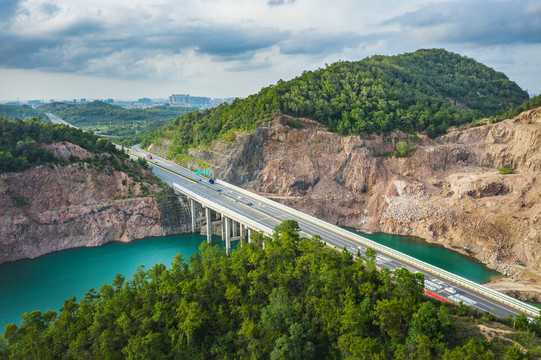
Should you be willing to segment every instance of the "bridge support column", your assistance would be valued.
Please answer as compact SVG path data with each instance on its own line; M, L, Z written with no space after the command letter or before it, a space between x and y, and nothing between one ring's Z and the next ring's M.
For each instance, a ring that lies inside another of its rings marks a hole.
M230 219L229 219L226 217L224 217L225 227L225 234L226 248L226 252L229 256L231 249L230 230Z
M212 243L212 229L211 212L210 208L206 207L205 209L206 217L206 223L207 237L207 241L209 244Z
M240 235L245 242L246 240L246 226L244 224L240 224Z
M221 228L221 235L222 241L225 241L225 230L224 215L222 214L220 214Z
M248 239L248 243L251 243L251 239L250 236L252 233L253 232L252 229L248 228L247 231Z
M196 231L196 224L195 205L195 201L192 199L190 199L191 220L192 229L192 233L195 233Z

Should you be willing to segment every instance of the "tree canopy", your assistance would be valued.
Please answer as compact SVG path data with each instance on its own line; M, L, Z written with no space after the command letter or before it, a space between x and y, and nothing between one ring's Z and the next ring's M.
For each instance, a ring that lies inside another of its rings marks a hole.
M78 145L92 152L110 153L121 154L112 143L93 134L84 132L81 130L63 125L44 122L39 119L35 118L25 121L17 118L12 121L8 120L7 116L2 116L0 120L0 173L4 172L19 171L34 166L46 163L59 161L60 159L54 157L51 151L41 146L42 143L48 144L58 141L68 141Z
M9 119L17 118L24 119L28 119L32 117L38 117L42 114L40 112L26 105L0 105L0 116L5 116Z
M94 101L88 104L76 106L70 106L60 109L57 108L55 103L41 106L37 109L43 113L51 112L73 125L88 131L92 131L103 135L114 136L117 142L125 142L126 147L127 146L141 141L143 135L164 125L179 116L195 109L191 107L156 106L142 109L127 109L100 101Z
M356 258L346 251L341 252L325 246L317 236L311 239L299 238L297 222L289 221L276 228L272 239L256 233L251 244L245 243L229 256L221 248L203 243L199 251L186 260L178 254L170 268L158 264L147 270L139 267L130 281L118 274L110 284L103 284L97 292L92 289L78 303L75 298L67 299L59 311L25 313L19 325L9 324L0 340L0 356L21 359L86 359L90 358L127 359L406 359L432 358L463 359L474 355L478 358L503 358L507 347L459 332L454 309L432 301L423 296L423 276L403 269L378 271L371 263L374 254ZM514 351L515 358L522 359L522 353ZM265 250L257 244L265 240Z

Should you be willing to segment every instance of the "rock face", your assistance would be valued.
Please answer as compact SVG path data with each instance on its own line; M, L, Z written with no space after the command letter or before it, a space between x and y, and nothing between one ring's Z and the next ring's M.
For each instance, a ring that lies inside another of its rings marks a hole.
M185 233L190 230L190 213L186 202L181 202L175 195L160 197L142 197L144 184L125 173L108 168L101 169L78 163L64 166L40 166L18 173L0 173L0 263L26 258L32 258L55 251L69 248L87 246L98 246L113 241L127 242L146 237ZM72 155L83 159L94 156L78 146L69 143L48 146L57 156L67 159ZM150 185L150 191L159 190L157 185ZM150 173L143 173L142 176L149 177Z
M262 125L252 134L237 133L234 143L216 142L210 150L191 150L190 157L210 163L216 177L258 192L312 215L338 225L355 227L363 231L414 235L476 257L490 267L511 276L520 277L538 277L541 273L541 184L537 178L541 178L541 108L520 114L517 118L464 130L451 132L435 140L396 133L364 139L357 136L346 137L328 132L313 121L300 119L303 129L294 129L287 126L285 116ZM408 158L398 158L391 155L398 141L417 143L417 148ZM515 168L514 174L501 175L498 170L501 166ZM196 160L190 166L197 167Z

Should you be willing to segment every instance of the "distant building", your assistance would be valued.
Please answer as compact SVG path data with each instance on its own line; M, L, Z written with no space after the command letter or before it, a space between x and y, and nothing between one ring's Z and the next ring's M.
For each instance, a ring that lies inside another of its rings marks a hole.
M111 98L104 101L104 102L109 104L113 104L114 103L114 99Z
M140 103L147 104L152 104L152 100L149 98L141 98L136 102Z
M209 97L205 97L191 96L188 94L172 94L169 98L170 105L175 106L193 106L201 108L207 108L211 106L211 100Z

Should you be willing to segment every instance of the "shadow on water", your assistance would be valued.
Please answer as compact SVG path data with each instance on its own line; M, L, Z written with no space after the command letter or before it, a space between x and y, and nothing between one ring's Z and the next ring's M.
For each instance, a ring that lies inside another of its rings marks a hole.
M159 262L169 267L174 259L174 255L179 253L186 259L196 252L202 242L206 241L206 236L194 234L172 236L148 238L127 243L112 242L99 247L70 249L53 253L31 260L22 260L0 265L0 333L3 333L5 325L20 322L22 313L37 310L58 310L66 299L76 296L78 301L93 287L97 292L103 283L110 284L116 274L122 274L128 281L139 265L144 265L147 270ZM220 237L213 237L213 243L226 248ZM231 246L235 247L236 241Z
M428 243L423 239L417 237L386 234L382 233L372 234L366 234L358 232L351 228L344 228L350 231L393 249L399 251L430 264L475 282L480 283L488 282L504 276L493 270L489 269L483 264L472 257L464 255L446 248L440 245Z

